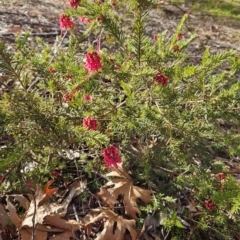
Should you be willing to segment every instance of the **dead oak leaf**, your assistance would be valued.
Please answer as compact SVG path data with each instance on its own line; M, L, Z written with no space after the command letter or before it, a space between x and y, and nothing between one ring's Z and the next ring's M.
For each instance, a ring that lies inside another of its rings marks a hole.
M44 223L48 225L53 226L57 228L65 231L69 231L72 232L78 230L82 225L81 223L74 220L68 220L61 218L57 215L53 215L55 216L46 216L44 220Z
M0 230L3 230L4 227L7 226L8 222L9 222L9 218L8 214L5 209L3 205L4 204L0 204Z
M30 197L31 201L27 200L29 199L24 200L23 196L15 196L15 199L18 200L21 205L23 205L26 210L24 215L21 219L17 214L15 206L11 202L8 196L7 203L7 207L9 211L11 220L15 225L19 231L21 238L25 240L32 239L32 235L34 231L36 240L43 240L47 238L47 232L57 232L70 231L72 232L80 227L80 223L76 222L68 221L60 217L65 215L69 204L74 197L78 195L85 190L86 181L75 180L68 186L68 190L67 194L64 198L61 203L52 202L51 204L48 200L49 198L41 188L39 185L36 189L35 195Z
M22 239L27 240L32 240L33 229L28 227L26 228L21 228L22 220L17 214L16 211L16 209L10 201L7 202L7 207L10 213L10 219L15 225L19 231L19 233ZM47 237L47 233L46 231L42 231L38 229L35 233L34 231L34 239L37 240L45 240ZM35 227L37 227L36 225Z
M38 228L36 232L35 233L35 229L31 228L27 228L29 227L20 229L19 234L20 232L21 238L21 239L28 240L32 240L33 238L33 234L34 236L34 240L46 240L47 238L48 233L44 231L39 230Z
M61 233L51 236L53 237L49 237L49 240L68 240L72 238L73 236L74 238L73 234L74 236L73 232L67 231Z
M95 240L124 240L125 238L126 230L128 230L130 234L132 240L136 240L137 238L137 233L135 229L135 220L131 219L132 220L126 219L125 219L121 216L115 213L109 209L104 209L100 208L96 209L95 209L84 218L86 223L85 222L87 228L93 224L94 223L105 219L104 228L100 234L99 234ZM86 219L91 219L88 215L95 214L99 210L99 214L88 222L86 222Z
M69 204L74 197L78 195L85 190L86 182L87 181L83 181L75 180L68 188L68 193L60 204L56 202L50 203L44 200L48 200L48 198L42 189L38 186L35 195L35 201L33 198L30 204L29 209L27 210L24 218L22 222L22 226L25 226L32 227L33 221L33 217L34 219L34 224L38 223L42 224L46 216L59 215L57 216L63 217L67 213L67 209Z
M120 166L119 168L114 170L106 175L107 176L115 177L104 185L97 194L98 195L105 205L109 206L113 209L116 202L116 200L121 193L123 196L123 202L125 209L125 214L132 218L136 219L138 214L140 214L140 211L137 205L136 201L139 197L146 205L152 201L152 191L143 189L139 187L133 185L133 183L132 179L126 171Z

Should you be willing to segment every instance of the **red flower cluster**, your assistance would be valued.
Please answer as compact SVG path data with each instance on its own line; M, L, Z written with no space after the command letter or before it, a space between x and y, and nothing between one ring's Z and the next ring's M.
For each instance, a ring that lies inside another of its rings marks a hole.
M59 21L60 27L62 30L66 30L72 28L74 24L71 18L68 16L64 14L61 14L60 17Z
M115 67L114 65L114 70L118 70L122 68L121 67L116 65Z
M179 52L180 49L178 45L177 44L173 46L173 51L175 52Z
M27 180L25 184L27 188L32 189L34 189L33 184L30 180Z
M91 22L92 20L83 16L80 16L79 19L80 21L86 24L92 23Z
M101 21L105 19L105 16L101 14L97 19L97 21Z
M90 101L90 103L93 99L93 97L89 96L91 95L85 94L83 97L85 101Z
M181 40L183 38L183 34L182 33L178 33L177 36L177 40Z
M89 130L97 130L98 126L98 124L95 118L93 117L87 117L83 119L83 127L88 129Z
M209 200L205 200L205 203L204 204L206 208L210 211L215 210L213 209L217 206L216 205L210 198Z
M55 71L55 69L51 67L50 69L49 67L49 71L52 75Z
M104 160L106 164L106 167L109 168L112 166L116 167L117 169L117 163L121 163L121 160L119 152L117 147L116 147L112 145L104 149L103 150Z
M0 176L0 182L1 184L4 180L4 177L2 176Z
M80 0L69 0L69 4L71 8L77 8L79 6Z
M73 75L71 74L66 74L65 77L69 79L73 79Z
M99 5L105 2L105 0L97 0L97 4L99 4Z
M11 236L12 230L11 226L9 225L7 225L7 227L6 225L2 231L2 233L6 236ZM9 239L8 237L7 239Z
M51 172L51 176L55 178L61 175L61 173L59 169L56 169Z
M79 87L76 87L76 88L71 91L73 92L67 93L63 96L63 100L62 101L66 103L71 101L75 94L79 91Z
M86 70L90 73L96 71L97 71L102 68L101 59L97 52L95 51L91 52L90 52L86 54L86 62L85 66L84 66Z
M225 177L224 173L219 173L217 174L216 175L217 179L220 181L224 182L226 179L226 175Z
M163 85L161 86L166 86L168 82L168 77L163 74L159 72L160 73L157 73L155 77L155 81L159 84Z

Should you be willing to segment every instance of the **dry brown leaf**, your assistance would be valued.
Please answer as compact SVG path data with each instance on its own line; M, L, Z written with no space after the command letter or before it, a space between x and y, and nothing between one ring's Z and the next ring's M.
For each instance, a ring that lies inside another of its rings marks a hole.
M33 231L33 227L34 225L35 240L46 240L48 232L61 232L65 231L73 233L74 229L75 230L78 229L81 224L72 220L70 221L60 218L66 214L68 206L72 199L79 194L84 191L86 185L86 181L75 180L68 187L68 192L67 194L61 203L51 203L48 201L48 197L41 188L37 185L35 196L30 197L31 201L30 204L27 199L25 200L23 196L17 195L14 196L17 200L27 208L24 216L22 219L16 214L16 209L10 201L8 196L7 203L8 201L7 207L10 213L10 219L15 225L18 229L23 240L32 239ZM70 236L74 237L73 234Z
M197 209L196 206L196 202L195 204L194 200L190 200L188 205L186 206L191 213L195 213L199 211Z
M156 240L161 240L161 239L156 233L152 232L151 231L151 235L156 238L154 239Z
M65 216L69 204L73 198L79 194L84 191L86 185L86 181L82 181L76 180L69 187L69 191L67 195L64 200L60 203L54 202L55 203L50 203L46 202L44 205L44 200L46 199L46 195L40 187L38 185L35 195L35 202L34 199L31 201L29 209L26 212L25 218L23 219L22 226L25 226L32 227L33 221L33 216L35 216L35 224L38 223L42 224L45 217L50 215Z
M64 232L59 234L57 234L53 236L48 238L50 240L68 240L72 237L74 237L74 236L73 232L67 231Z
M22 239L27 240L31 240L33 239L32 235L33 237L33 232L34 232L32 228L26 228L28 227L24 228L23 228L19 230L19 232L21 236ZM39 226L36 226L37 229L36 230L34 237L34 240L46 240L47 238L48 233L44 231L39 230L37 227Z
M103 211L103 208L95 208L97 209L92 209L90 213L87 214L84 218L83 220L82 218L82 223L85 224L84 228L85 228L87 236L90 236L92 229L92 224L86 225L90 222L96 217Z
M109 209L105 209L99 208L98 209L94 209L93 212L99 211L99 215L93 218L92 218L90 222L86 222L86 227L96 222L104 219L106 221L104 224L104 228L103 230L98 236L95 240L124 240L124 238L126 230L128 230L131 236L132 240L136 240L137 238L137 233L135 229L135 220L131 219L132 220L125 219L121 216L115 213ZM84 219L84 220L89 219L89 214L91 215L93 213L89 213Z
M119 194L123 194L124 196L123 201L125 209L125 214L132 218L137 219L137 214L140 214L140 211L137 205L136 200L138 198L140 198L143 202L147 204L151 202L152 200L152 191L143 189L139 187L135 186L133 186L133 182L132 179L123 168L122 169L121 166L117 169L116 169L108 174L106 175L109 176L116 177L108 182L108 183L101 188L99 193L96 194L100 197L104 204L111 207L113 209L117 198L118 198ZM109 187L114 185L114 187L110 188Z
M30 201L28 201L33 199L33 195L29 194L27 194L28 199L22 195L18 194L18 195L16 194L12 194L14 195L8 195L11 197L15 198L15 200L17 200L26 211L30 206Z
M17 227L22 238L22 239L27 240L32 240L33 229L29 227L21 227L22 223L22 219L18 216L16 212L16 208L14 207L10 201L7 202L7 207L10 213L10 218L11 220L15 225ZM60 229L47 227L47 226L36 224L35 227L36 231L35 232L35 240L45 240L47 237L47 232L58 232L63 231Z
M46 205L39 206L41 205L39 204L45 201L46 195L39 185L37 187L35 197L30 203L29 208L28 208L24 217L22 221L21 227L27 226L28 227L32 227L34 223L35 224L42 224L43 222L44 217L49 214L49 209L47 212Z
M9 221L9 217L8 214L5 209L3 205L1 203L0 205L0 230L1 230L7 225Z
M57 215L53 215L55 216L46 216L44 220L44 223L49 225L54 226L62 230L70 231L74 231L78 229L83 225L81 223L74 220L69 220L69 221L64 219Z
M7 208L9 211L10 215L10 219L15 225L18 229L21 227L22 219L18 216L16 212L16 208L13 205L8 199L7 201Z

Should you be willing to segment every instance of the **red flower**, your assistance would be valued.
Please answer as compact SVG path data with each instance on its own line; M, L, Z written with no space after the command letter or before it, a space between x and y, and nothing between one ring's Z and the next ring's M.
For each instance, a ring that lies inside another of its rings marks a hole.
M49 72L52 73L56 72L55 71L55 69L51 67L50 69L49 67Z
M33 184L30 180L27 180L25 184L27 188L32 189L34 189Z
M89 96L91 95L85 94L83 97L85 101L90 101L90 103L93 99L93 97Z
M91 22L92 20L83 16L80 16L79 19L80 21L86 24L92 23Z
M178 45L174 45L173 47L173 51L176 52L178 52L180 50Z
M60 27L62 30L66 30L72 28L74 24L71 18L68 16L64 14L61 14L60 17L59 21Z
M177 38L177 40L181 40L183 38L183 34L182 33L178 33Z
M62 101L66 103L71 101L75 94L79 91L79 87L76 87L76 88L71 91L73 92L67 93L63 96L63 100Z
M105 16L101 14L97 19L99 21L100 21L104 20Z
M90 73L96 71L97 71L102 68L101 59L97 52L95 51L91 52L90 52L86 54L86 62L85 66L84 66L86 70Z
M77 8L79 6L80 0L69 0L69 4L71 8Z
M155 41L157 40L158 36L156 35L154 35L153 38Z
M73 75L71 74L66 74L65 77L69 79L73 79Z
M204 204L206 208L210 211L215 210L213 209L217 206L216 205L210 198L209 200L205 200L205 203Z
M109 168L112 166L116 167L117 169L117 163L121 163L121 160L119 152L117 147L116 147L112 145L104 149L103 150L104 160L106 164L106 167Z
M105 2L105 0L98 0L97 3L98 4L100 5L101 4Z
M5 236L10 236L12 231L12 229L10 225L7 225L7 227L6 225L2 231ZM9 239L8 237L7 239ZM4 237L4 239L5 239L5 238Z
M1 184L4 180L4 177L2 176L0 176L0 182Z
M159 72L160 73L157 73L155 77L155 81L159 84L163 85L161 86L166 86L168 82L168 77L163 74Z
M98 126L98 124L95 118L93 117L87 117L83 119L83 127L88 129L89 130L97 130Z
M112 2L111 5L112 7L116 7L116 2Z
M52 177L57 177L61 175L61 174L60 170L56 169L52 171L51 174Z
M118 70L122 68L121 67L116 65L115 67L114 65L114 70Z
M226 175L225 177L224 173L220 173L216 174L216 176L219 181L223 181L223 183L226 179Z

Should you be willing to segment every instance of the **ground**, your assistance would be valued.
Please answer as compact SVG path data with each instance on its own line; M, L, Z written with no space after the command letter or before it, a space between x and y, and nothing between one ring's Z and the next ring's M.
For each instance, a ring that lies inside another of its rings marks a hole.
M189 18L183 32L186 36L192 33L198 34L198 38L190 45L191 59L196 62L201 60L202 53L208 45L213 53L214 52L229 49L240 51L240 47L239 20L228 17L215 16L215 17L204 11L200 12L193 8L192 5L176 4L171 3L168 1L160 1L158 7L149 13L149 19L150 21L147 30L150 36L163 32L164 30L168 30L170 34L173 33L177 25L184 14L189 11ZM26 31L29 31L33 37L37 36L45 39L46 42L53 44L60 35L61 33L58 22L59 16L67 6L64 0L46 1L48 0L12 0L4 2L0 1L0 22L1 26L0 31L0 39L6 42L11 46L13 46L15 37L16 34L20 34ZM236 157L231 159L225 159L223 155L219 154L216 159L223 161L229 169L229 172L233 174L238 181L240 178L240 167L239 165L240 157ZM1 68L0 70L0 77L1 75ZM238 130L240 133L240 128Z
M213 17L207 12L200 12L192 8L192 5L176 4L171 3L165 0L160 2L158 5L158 9L150 12L151 23L148 29L148 32L153 35L166 30L172 33L182 16L187 10L191 13L185 29L186 32L197 33L199 37L194 43L194 52L191 53L197 58L200 57L200 54L206 46L211 46L212 51L216 51L224 49L234 49L239 51L240 49L239 20L228 17ZM56 37L59 36L60 32L58 21L60 13L67 7L67 3L62 0L51 1L43 0L19 0L21 1L11 0L12 1L0 2L0 22L1 26L0 33L0 39L12 43L14 42L14 35L27 31L31 32L33 36L38 36L45 39L50 43L53 43Z

